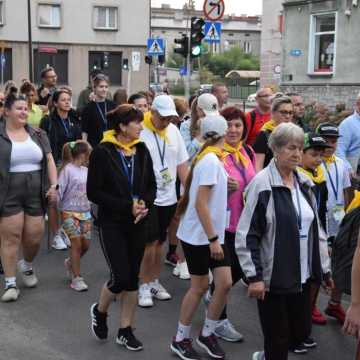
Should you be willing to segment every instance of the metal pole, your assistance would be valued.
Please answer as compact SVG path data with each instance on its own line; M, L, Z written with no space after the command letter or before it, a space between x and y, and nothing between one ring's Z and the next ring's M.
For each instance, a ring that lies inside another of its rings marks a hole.
M188 54L186 60L186 65L187 73L185 79L185 98L188 99L189 99L190 95L191 75L191 58L190 54Z
M3 87L4 83L4 62L3 60L5 55L4 50L5 50L3 46L1 49L1 84Z
M32 35L31 16L31 4L30 0L28 0L28 42L29 62L29 79L32 83L33 81L33 59L32 40Z

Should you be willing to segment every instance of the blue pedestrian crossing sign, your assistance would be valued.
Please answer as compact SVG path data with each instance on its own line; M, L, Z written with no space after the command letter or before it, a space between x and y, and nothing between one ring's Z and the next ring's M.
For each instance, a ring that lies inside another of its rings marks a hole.
M205 21L205 35L204 40L209 43L220 43L221 37L221 22L217 22Z
M165 53L164 44L164 40L160 38L154 39L156 38L149 38L147 41L147 51L148 55L153 56L159 55L163 55Z

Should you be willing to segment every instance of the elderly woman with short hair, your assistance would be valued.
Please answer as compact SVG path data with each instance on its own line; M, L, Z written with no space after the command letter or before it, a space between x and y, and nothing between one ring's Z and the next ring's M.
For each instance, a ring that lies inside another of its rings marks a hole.
M289 348L298 353L306 353L308 348L316 345L312 339L306 339L311 319L310 292L310 281L320 283L325 279L327 287L332 287L326 239L321 229L316 209L316 199L311 189L314 185L307 177L296 170L300 162L304 140L304 134L301 128L291 123L278 125L269 138L269 146L274 154L274 158L266 168L257 174L246 190L246 203L237 228L235 245L240 264L249 282L248 295L257 299L259 313L264 339L264 351L254 353L253 360L287 360Z

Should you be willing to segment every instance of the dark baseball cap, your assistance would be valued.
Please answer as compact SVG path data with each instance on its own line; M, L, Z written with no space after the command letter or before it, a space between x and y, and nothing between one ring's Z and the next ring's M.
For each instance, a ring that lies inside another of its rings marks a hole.
M319 135L315 133L306 133L304 139L304 146L303 150L305 151L312 148L322 149L331 148L331 146L327 145L326 140L322 137Z
M334 124L326 122L326 123L320 123L316 129L316 134L317 134L323 137L340 137L339 131L337 126Z

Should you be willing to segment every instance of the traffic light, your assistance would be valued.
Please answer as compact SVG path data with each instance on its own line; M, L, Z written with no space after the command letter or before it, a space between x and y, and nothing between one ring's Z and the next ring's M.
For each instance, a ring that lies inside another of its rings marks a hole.
M200 56L202 51L202 41L205 36L204 29L205 22L203 18L193 17L191 19L191 25L190 46L190 50L191 48L190 54L192 58L195 58Z
M189 43L189 39L186 35L182 35L182 38L178 38L174 40L175 44L181 45L180 46L175 48L174 51L176 53L181 55L186 58L189 52L189 46L188 41Z
M129 63L128 59L124 58L122 64L123 71L124 70L129 70Z
M152 58L153 57L148 55L146 56L145 57L145 63L149 65L151 65L153 60Z

